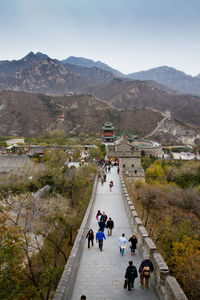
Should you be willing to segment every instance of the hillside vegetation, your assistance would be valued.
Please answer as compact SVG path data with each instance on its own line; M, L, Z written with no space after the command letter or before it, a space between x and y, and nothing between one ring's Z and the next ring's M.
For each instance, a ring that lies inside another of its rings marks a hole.
M52 299L72 247L75 238L88 205L96 172L96 168L91 165L78 168L68 168L65 163L67 158L66 153L59 149L52 151L47 151L44 156L42 162L34 168L25 169L17 174L2 175L0 179L0 233L1 237L0 242L0 299L40 299L45 300ZM41 190L44 186L46 190ZM99 147L99 153L102 151Z
M88 133L91 134L100 134L104 122L111 121L118 132L129 131L129 130L134 131L141 135L144 135L153 130L162 118L161 114L147 109L142 109L120 110L109 105L90 95L54 96L32 93L6 91L4 92L0 92L0 117L0 135L11 136L23 136L27 137L42 134L47 131L60 130L64 131L66 135L71 136Z
M134 185L128 183L130 193L131 193L133 201L139 213L141 218L151 237L156 243L159 250L162 254L170 269L171 274L176 277L186 294L190 300L198 300L200 297L200 280L199 276L200 268L200 176L200 166L199 162L167 161L162 161L156 160L151 163L148 158L143 158L143 165L146 169L146 184L139 181Z

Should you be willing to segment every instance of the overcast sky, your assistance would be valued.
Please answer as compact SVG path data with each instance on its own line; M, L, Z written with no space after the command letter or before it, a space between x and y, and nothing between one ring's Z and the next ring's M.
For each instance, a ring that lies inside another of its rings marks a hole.
M64 59L70 56L78 56L102 61L124 73L130 73L164 65L172 66L188 74L197 75L200 71L200 0L0 0L0 60L20 59L30 51L46 53L53 58Z

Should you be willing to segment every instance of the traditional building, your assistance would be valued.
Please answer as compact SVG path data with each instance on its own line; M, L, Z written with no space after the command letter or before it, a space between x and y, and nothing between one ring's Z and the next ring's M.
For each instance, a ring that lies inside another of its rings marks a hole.
M114 143L115 134L114 132L115 130L113 125L111 124L113 123L107 122L105 123L104 124L102 128L102 142L106 144L107 143Z
M119 159L120 169L124 171L126 177L132 180L140 179L144 180L144 171L141 165L141 150L136 147L135 147L127 140L123 138L120 139L115 142L114 148L113 146L108 148L110 150L107 152L107 156L110 160L110 158L115 158Z

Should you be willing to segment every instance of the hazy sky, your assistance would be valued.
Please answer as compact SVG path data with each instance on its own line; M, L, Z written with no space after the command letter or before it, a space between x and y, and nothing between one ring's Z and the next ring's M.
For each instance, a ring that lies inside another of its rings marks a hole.
M171 66L193 75L200 73L200 0L0 0L0 60L21 58L31 51L44 53L53 58L64 59L70 56L79 56L102 61L126 74L163 65Z

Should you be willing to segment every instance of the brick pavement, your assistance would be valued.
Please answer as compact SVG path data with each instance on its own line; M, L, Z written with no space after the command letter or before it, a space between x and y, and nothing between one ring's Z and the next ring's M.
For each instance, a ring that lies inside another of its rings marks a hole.
M120 189L119 176L116 167L112 167L111 174L107 174L107 181L102 187L100 182L98 185L95 202L90 223L90 226L96 235L98 228L97 222L95 217L98 209L106 212L107 216L112 218L114 220L115 226L112 237L107 237L107 229L105 229L106 239L103 246L103 252L99 251L96 241L94 247L89 250L87 248L87 239L86 241L75 283L72 296L72 300L79 300L81 295L84 294L87 296L87 300L115 300L124 300L128 299L147 300L157 300L156 294L151 286L149 290L144 290L139 287L139 273L137 278L135 281L135 289L130 292L124 289L123 286L125 271L129 260L133 260L134 265L138 268L142 260L140 253L136 250L135 255L131 256L129 247L126 248L124 256L122 257L119 251L118 238L124 232L127 240L132 234L124 206ZM108 182L112 179L114 184L112 191L110 193Z

